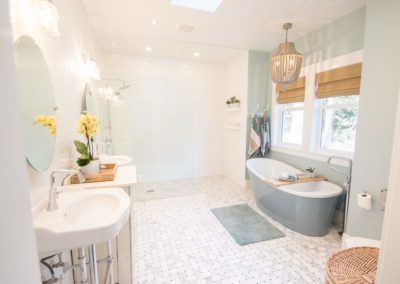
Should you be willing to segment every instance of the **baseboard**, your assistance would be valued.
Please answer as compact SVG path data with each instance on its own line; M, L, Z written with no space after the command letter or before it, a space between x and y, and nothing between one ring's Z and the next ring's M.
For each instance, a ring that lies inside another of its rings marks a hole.
M351 237L349 234L345 233L343 233L342 238L342 242L341 246L343 250L345 247L345 243L347 239Z

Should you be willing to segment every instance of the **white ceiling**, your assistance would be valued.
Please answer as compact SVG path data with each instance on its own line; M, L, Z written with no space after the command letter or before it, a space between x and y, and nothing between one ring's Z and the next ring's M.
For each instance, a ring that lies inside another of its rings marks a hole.
M230 60L242 50L249 50L270 51L275 50L278 44L284 40L284 32L281 25L285 22L293 22L294 26L289 35L289 40L294 40L365 5L366 0L224 0L214 14L212 13L171 5L170 0L83 0L88 14L98 38L107 52L134 55L154 56L204 61L223 62ZM177 32L176 28L178 24L191 24L200 26L193 34ZM151 52L144 51L147 46L153 47ZM198 59L193 57L194 52L200 52ZM151 20L156 20L158 24L152 25Z

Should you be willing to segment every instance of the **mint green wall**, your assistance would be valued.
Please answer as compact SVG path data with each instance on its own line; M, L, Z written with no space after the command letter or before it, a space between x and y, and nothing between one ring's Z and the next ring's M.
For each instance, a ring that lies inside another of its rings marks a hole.
M264 110L271 101L271 83L268 64L269 62L269 53L256 51L249 51L249 55L248 82L248 92L247 103L248 113L251 114L255 109L258 103L260 107L259 111Z
M247 106L247 110L248 116L247 120L246 153L246 157L248 156L247 152L249 139L250 129L250 125L251 127L249 116L256 108L258 103L259 107L259 112L263 111L271 101L271 85L272 83L270 79L268 63L270 57L269 53L256 51L249 51L248 70L248 83ZM246 173L246 178L248 178L247 171Z
M295 42L297 50L303 53L304 57L304 65L307 65L318 62L363 49L364 40L365 8L361 8L315 31L310 33L303 37L296 40ZM292 165L300 169L304 169L309 166L316 167L318 173L325 176L331 181L342 186L344 179L342 176L335 173L329 168L325 162L318 161L272 151L269 155L270 158L276 159Z
M304 59L303 65L307 65L325 60L362 49L364 42L365 20L365 8L361 8L323 27L300 38L295 41L296 49L303 53Z
M360 102L359 117L353 175L352 192L350 200L350 210L347 230L348 234L378 239L380 238L383 218L383 212L379 209L380 191L383 187L387 189L390 164L395 119L396 105L399 90L400 76L399 68L400 64L400 40L399 36L400 18L400 0L369 0L367 5L364 56ZM356 194L365 190L373 195L373 205L371 211L366 211L356 206Z

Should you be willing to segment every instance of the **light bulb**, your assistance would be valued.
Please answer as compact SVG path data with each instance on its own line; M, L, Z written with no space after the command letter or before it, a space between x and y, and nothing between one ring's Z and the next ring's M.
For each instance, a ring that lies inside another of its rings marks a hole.
M58 25L59 15L57 9L53 4L48 1L44 0L42 0L37 3L37 18L45 35L48 36L60 36L59 28Z
M98 68L97 65L94 60L90 58L90 59L87 60L84 65L84 76L89 79L101 80L100 79L100 73Z

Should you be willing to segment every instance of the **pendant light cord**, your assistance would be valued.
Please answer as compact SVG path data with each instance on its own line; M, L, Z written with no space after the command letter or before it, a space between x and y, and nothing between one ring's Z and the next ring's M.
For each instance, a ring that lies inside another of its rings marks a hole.
M292 23L286 23L283 25L283 29L287 30L286 31L286 37L285 42L288 43L288 30L292 28Z
M286 39L285 40L287 44L288 41L288 28L286 28Z

